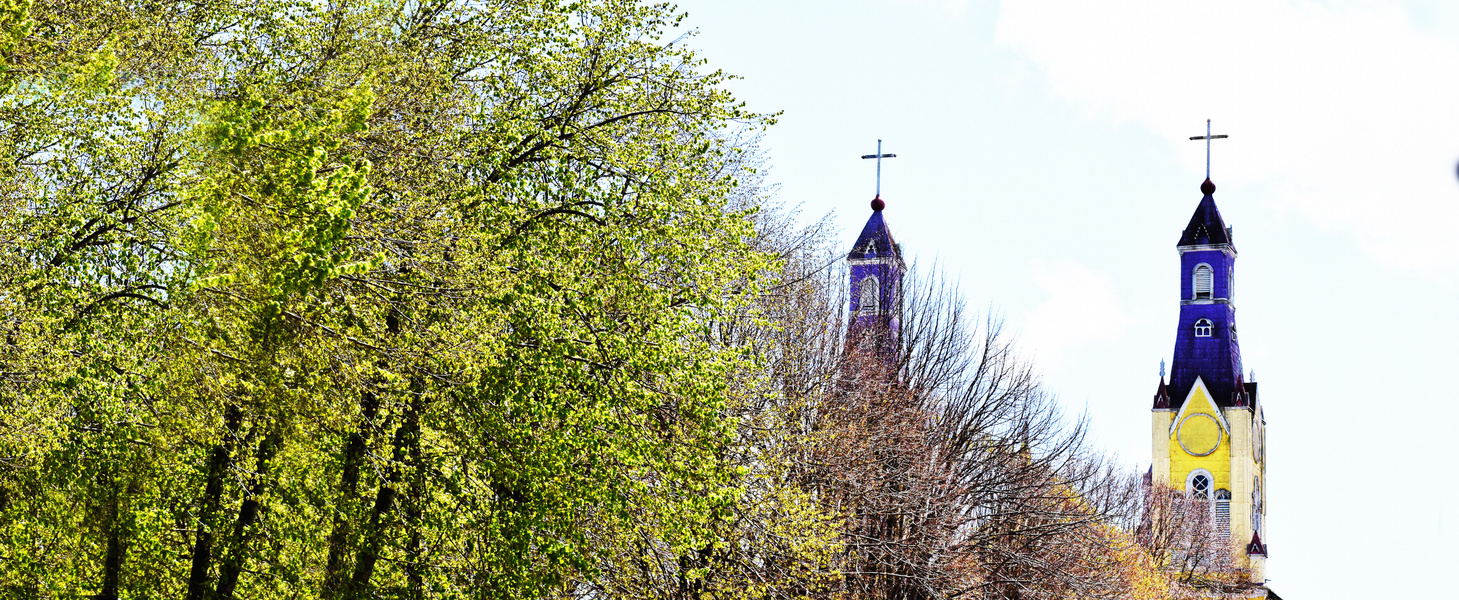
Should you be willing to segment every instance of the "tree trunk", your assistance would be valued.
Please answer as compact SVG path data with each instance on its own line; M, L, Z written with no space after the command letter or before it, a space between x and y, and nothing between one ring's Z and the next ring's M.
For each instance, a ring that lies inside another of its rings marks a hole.
M402 466L408 465L410 447L418 442L419 421L422 404L417 394L407 408L402 425L398 428L393 439L392 466L387 471L386 478L379 490L362 538L362 542L350 583L350 598L362 597L369 584L385 542L386 526L385 520L395 507L399 483L402 476Z
M112 494L109 502L107 524L107 550L103 565L103 571L101 591L94 596L94 600L116 600L118 596L119 579L123 550L121 525L119 517L120 494L115 490L115 482L111 482Z
M230 447L241 423L241 410L236 406L230 405L225 412L225 432L223 438L214 447L210 458L204 493L200 503L201 508L198 519L198 528L193 549L186 600L207 600L208 590L208 572L211 566L213 537L211 522L221 503L222 489L226 472L230 462Z
M379 398L374 392L365 392L362 398L362 418L355 432L350 435L345 447L339 493L339 500L336 506L333 527L328 540L329 549L322 595L326 600L335 597L345 586L348 580L347 560L354 522L350 515L357 498L360 469L364 459L370 428L378 412Z
M215 596L219 600L231 599L248 552L247 528L257 521L260 505L256 498L267 489L267 476L270 462L281 442L281 435L277 433L270 433L260 442L256 452L256 471L253 484L250 488L248 498L244 501L236 518L229 545L228 555L221 566Z
M406 597L411 600L420 600L424 598L423 574L421 561L422 539L420 528L426 494L424 463L420 446L420 435L412 435L409 441L409 454L412 470L407 496L404 502L405 521L409 534L406 551L407 555L405 566L408 587Z

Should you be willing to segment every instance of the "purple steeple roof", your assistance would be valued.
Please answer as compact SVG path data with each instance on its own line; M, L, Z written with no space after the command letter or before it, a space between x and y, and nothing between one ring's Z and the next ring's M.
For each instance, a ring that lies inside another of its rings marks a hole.
M1177 246L1232 244L1230 233L1226 227L1213 198L1215 187L1208 177L1201 187L1204 195L1183 234Z
M899 245L895 241L883 216L884 203L879 196L870 203L873 210L847 257L849 269L849 301L848 310L852 318L847 334L848 347L866 348L888 366L896 365L899 348L901 306L901 289L905 268Z
M900 249L895 242L883 217L882 209L884 205L879 196L872 203L873 213L866 223L848 255L848 259L862 259L895 257L900 259Z
M1235 321L1234 296L1234 264L1237 256L1231 238L1213 198L1215 187L1208 178L1201 186L1203 196L1177 246L1181 259L1181 308L1167 397L1157 393L1154 403L1155 409L1176 409L1186 400L1197 378L1203 381L1218 407L1250 406L1251 390L1243 382L1241 357Z

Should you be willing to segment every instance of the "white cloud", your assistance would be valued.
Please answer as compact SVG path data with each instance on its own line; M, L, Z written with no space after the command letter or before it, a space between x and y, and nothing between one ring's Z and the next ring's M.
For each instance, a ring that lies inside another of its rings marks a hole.
M1454 176L1459 144L1459 43L1415 26L1407 9L1375 3L1249 0L1004 0L996 38L1042 68L1054 93L1088 109L1093 116L1137 123L1167 139L1195 173L1204 170L1204 148L1186 138L1203 133L1205 117L1214 119L1215 130L1232 138L1215 142L1213 176L1217 183L1248 185L1273 209L1297 213L1323 227L1353 232L1367 250L1385 262L1454 283L1459 281L1459 232L1459 183Z
M955 17L960 17L965 16L970 0L897 0L898 4L908 4L919 7L929 4L938 5L947 15Z
M949 13L954 16L962 16L966 13L969 0L943 0L942 7Z
M1025 316L1025 336L1022 346L1037 355L1045 367L1057 367L1067 351L1088 343L1107 343L1135 321L1120 308L1113 279L1106 273L1072 262L1061 262L1053 265L1035 265L1029 276L1047 295L1047 299Z

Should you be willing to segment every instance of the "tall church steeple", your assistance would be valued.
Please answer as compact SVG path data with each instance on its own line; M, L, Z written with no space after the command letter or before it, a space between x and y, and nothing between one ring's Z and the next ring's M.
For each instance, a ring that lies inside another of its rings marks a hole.
M1220 407L1247 405L1235 316L1235 263L1237 256L1231 228L1226 226L1213 197L1215 186L1209 178L1200 185L1203 196L1176 246L1180 257L1180 316L1171 372L1170 393L1173 398L1184 399L1199 376L1203 381Z
M1176 246L1180 257L1179 288L1180 311L1169 384L1162 375L1152 406L1152 481L1210 501L1215 532L1229 545L1238 566L1249 569L1252 583L1264 583L1267 550L1265 542L1265 418L1255 382L1244 380L1235 317L1235 263L1237 256L1231 228L1226 225L1214 200L1215 185L1208 178L1200 185L1203 196Z

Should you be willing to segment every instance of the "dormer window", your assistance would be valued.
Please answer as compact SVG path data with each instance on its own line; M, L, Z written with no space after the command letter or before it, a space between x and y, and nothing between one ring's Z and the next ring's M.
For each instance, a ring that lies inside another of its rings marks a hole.
M1193 273L1193 294L1195 299L1212 299L1213 275L1211 266L1203 264L1196 267Z
M874 314L879 312L880 288L879 282L877 278L872 275L863 279L860 283L858 308L864 314Z
M1213 327L1212 322L1206 319L1199 319L1195 325L1195 337L1211 337L1212 335Z

